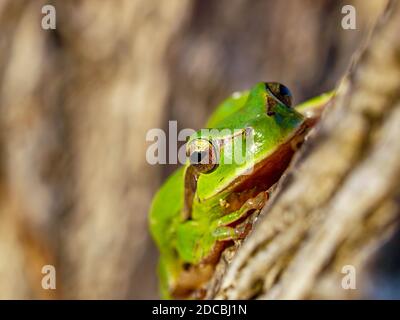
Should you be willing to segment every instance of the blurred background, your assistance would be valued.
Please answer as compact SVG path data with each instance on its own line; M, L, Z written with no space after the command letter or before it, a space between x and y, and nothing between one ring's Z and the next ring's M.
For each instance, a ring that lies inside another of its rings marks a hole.
M147 214L153 194L175 166L147 164L145 154L149 144L145 138L148 130L154 128L168 129L168 120L176 120L179 128L201 128L216 105L232 92L245 89L260 81L277 81L289 86L297 103L334 87L348 67L353 53L363 43L386 2L382 0L335 1L331 0L168 0L124 0L119 1L103 0L0 0L0 298L98 298L145 299L158 297L156 273L157 252L149 236L147 225ZM42 265L55 265L57 273L57 290L42 290ZM341 27L342 7L348 3L356 8L356 30L345 30ZM41 28L42 6L52 4L56 10L56 30L45 30Z

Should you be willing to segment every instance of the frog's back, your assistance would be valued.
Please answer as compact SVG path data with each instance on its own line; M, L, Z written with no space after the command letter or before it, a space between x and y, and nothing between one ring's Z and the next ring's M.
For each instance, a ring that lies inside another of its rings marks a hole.
M150 211L149 219L150 229L153 237L159 247L160 251L164 251L171 243L174 231L173 227L178 221L180 217L180 213L183 206L183 195L184 191L183 181L184 167L181 167L172 174L166 181L156 194L153 200Z

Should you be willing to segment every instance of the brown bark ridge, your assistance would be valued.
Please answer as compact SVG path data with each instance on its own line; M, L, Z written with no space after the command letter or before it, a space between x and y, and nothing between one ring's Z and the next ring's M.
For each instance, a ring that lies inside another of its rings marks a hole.
M336 98L326 110L319 124L305 143L287 173L279 183L278 190L263 210L250 235L240 247L224 275L215 299L250 299L357 298L370 297L373 277L370 266L382 246L398 228L400 208L400 68L400 2L391 1L376 26L366 46L350 69L348 74L339 86ZM348 266L355 269L356 290L347 290L341 286Z

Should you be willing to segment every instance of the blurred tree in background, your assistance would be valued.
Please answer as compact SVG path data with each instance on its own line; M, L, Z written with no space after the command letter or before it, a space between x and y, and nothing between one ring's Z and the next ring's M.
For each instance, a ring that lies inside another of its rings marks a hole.
M299 1L191 0L147 1L143 0L105 1L73 0L69 1L1 0L0 6L0 298L157 298L157 281L155 273L157 254L147 232L147 213L153 193L173 167L149 165L146 161L146 132L152 128L168 129L168 120L177 120L179 128L200 128L217 103L234 91L244 89L260 81L279 81L291 88L297 102L334 87L349 65L353 53L365 40L386 1L361 1L305 0ZM344 30L341 26L341 8L347 3L357 8L357 30ZM53 264L57 271L57 290L42 290L42 265ZM57 25L55 30L41 29L42 7L46 3L56 7Z

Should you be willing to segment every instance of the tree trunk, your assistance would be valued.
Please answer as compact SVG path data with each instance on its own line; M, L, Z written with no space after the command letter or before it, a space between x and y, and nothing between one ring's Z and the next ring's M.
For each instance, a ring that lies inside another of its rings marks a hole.
M281 1L207 0L123 0L119 1L3 0L0 4L0 246L0 298L157 298L156 260L157 253L147 231L147 214L152 196L164 178L175 166L151 166L146 161L146 133L153 128L168 128L167 120L178 120L178 128L201 128L210 112L221 100L235 91L247 88L260 81L279 81L291 88L297 102L332 88L345 71L355 49L363 42L386 1L340 1L328 0ZM280 186L281 190L269 204L251 236L241 248L226 276L218 297L303 297L324 296L335 284L343 263L360 265L388 234L397 205L393 204L396 163L395 128L398 72L398 43L394 12L377 30L365 53L317 130L307 143L290 172ZM341 9L346 3L357 7L357 30L344 30L341 26ZM54 31L41 29L42 6L46 4L55 5L58 25ZM54 265L57 272L57 290L43 290L41 283L44 265ZM303 259L309 259L310 252L315 255L315 263L302 265ZM304 270L297 280L298 268Z
M278 299L331 298L335 299L381 297L381 292L375 272L376 252L398 230L400 186L400 39L397 34L400 29L400 2L392 1L376 27L370 40L340 85L335 99L327 108L321 121L304 145L287 174L279 183L278 190L262 212L254 231L239 249L224 277L217 298L232 299ZM379 264L391 263L397 255L397 247ZM347 287L345 277L351 272L355 275L354 288ZM398 272L400 266L394 265Z

